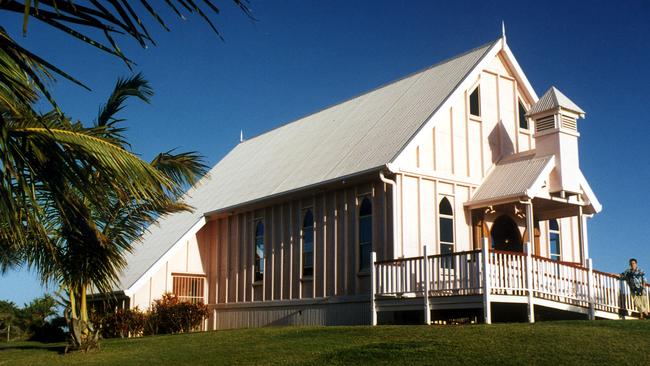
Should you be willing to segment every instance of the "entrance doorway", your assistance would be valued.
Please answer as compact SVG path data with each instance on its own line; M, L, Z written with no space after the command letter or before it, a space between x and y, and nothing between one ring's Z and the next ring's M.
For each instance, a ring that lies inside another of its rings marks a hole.
M523 252L523 245L518 227L513 219L506 215L502 215L495 220L491 230L492 244L493 249L498 250L518 252Z

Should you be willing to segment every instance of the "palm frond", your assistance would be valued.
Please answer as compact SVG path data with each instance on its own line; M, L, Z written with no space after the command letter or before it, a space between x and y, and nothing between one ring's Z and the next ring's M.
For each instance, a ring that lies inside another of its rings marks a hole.
M134 97L146 103L150 103L150 99L153 95L153 90L150 86L149 82L145 80L142 74L139 73L130 77L118 80L113 90L106 103L100 107L99 113L95 124L95 128L101 131L103 138L110 139L115 143L124 147L129 146L122 133L127 129L118 125L123 119L117 118L117 115L126 105L127 98Z
M121 50L114 35L119 35L134 40L143 48L155 44L142 15L146 14L168 32L169 28L160 14L163 9L171 9L179 18L186 19L179 11L179 6L191 13L197 13L218 37L223 38L214 23L213 15L219 14L219 9L212 0L203 0L202 5L190 0L166 0L162 2L150 2L146 0L140 0L140 6L136 8L134 3L124 0L92 0L85 2L71 0L63 1L50 0L30 1L0 0L0 10L17 13L23 17L23 35L28 34L28 21L32 17L89 45L121 59L131 68L133 63ZM56 108L55 101L46 85L46 81L55 81L48 73L56 74L77 84L86 87L69 74L31 52L21 47L0 27L0 58L5 60L0 65L0 101L6 109L16 109L14 104L20 104L24 107L29 107L37 96L26 91L28 87L43 95ZM231 0L249 19L254 19L247 2L239 0ZM94 37L98 31L105 36L103 41ZM17 79L16 72L21 73Z
M208 166L204 164L202 157L197 152L193 152L174 153L174 149L159 154L151 161L150 165L159 171L171 180L174 184L182 186L192 186L203 176L207 173Z

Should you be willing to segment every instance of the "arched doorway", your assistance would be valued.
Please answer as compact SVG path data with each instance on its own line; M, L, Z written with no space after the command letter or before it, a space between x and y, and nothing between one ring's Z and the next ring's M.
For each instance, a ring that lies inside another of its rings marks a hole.
M523 252L523 246L518 226L513 219L506 215L502 215L495 220L491 230L492 244L492 248L496 250Z

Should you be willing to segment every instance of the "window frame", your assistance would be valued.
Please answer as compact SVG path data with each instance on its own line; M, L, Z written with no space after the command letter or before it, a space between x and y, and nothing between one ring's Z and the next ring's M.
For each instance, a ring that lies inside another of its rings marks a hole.
M549 255L549 259L560 262L562 259L562 248L561 229L561 225L559 219L552 219L548 221L548 232L549 246L548 250ZM552 253L552 235L557 235L557 253ZM554 221L557 223L557 229L551 229L551 222Z
M481 99L481 95L480 84L478 84L469 90L472 92L468 93L467 101L468 105L467 112L469 117L471 118L480 120L482 117ZM478 101L477 99L478 114L476 114L472 113L472 96L476 91Z
M356 211L357 217L357 233L356 237L357 259L357 275L366 275L370 273L371 269L370 263L367 263L365 269L362 263L362 253L363 251L362 246L369 246L369 254L368 259L370 259L373 248L373 237L372 233L373 229L373 202L371 194L364 194L357 197L357 207ZM370 241L366 242L361 242L361 219L370 219ZM366 199L367 199L370 206L370 214L361 216L361 211L363 204Z
M253 222L254 231L253 232L253 241L252 239L253 247L253 284L260 284L264 282L264 277L266 266L266 234L264 218L256 218ZM257 257L258 253L258 241L261 237L262 251L261 250L262 255L258 261ZM262 231L261 235L258 235L258 228L261 224ZM261 267L261 271L259 270Z
M453 254L455 251L455 241L456 237L455 232L455 212L453 203L454 197L442 195L438 202L437 206L438 210L438 248L440 256L449 253L443 253L443 245L451 247L449 254ZM452 240L451 242L442 240L442 220L451 220L451 230ZM451 209L451 215L445 213L441 213L441 206L446 199ZM440 264L442 268L449 269L453 269L454 265L453 261L449 262L441 260Z
M314 259L315 227L314 211L312 207L306 207L301 210L302 223L300 227L300 276L301 280L308 279L312 279L314 274L314 270L315 266ZM310 275L305 275L305 266L304 259L305 255L304 248L304 237L305 229L311 227L312 235L311 241L312 247L311 253L312 257L312 264L311 269L312 271ZM311 226L304 226L307 213L310 213L312 216Z
M531 121L525 116L528 111L526 107L526 103L524 103L521 97L517 97L517 116L518 128L521 130L527 131L531 131ZM521 121L522 113L521 115L521 111L522 107L524 112L525 126L527 127L522 127Z
M172 281L172 293L181 301L192 303L205 303L206 298L207 278L205 274L177 273L171 273Z

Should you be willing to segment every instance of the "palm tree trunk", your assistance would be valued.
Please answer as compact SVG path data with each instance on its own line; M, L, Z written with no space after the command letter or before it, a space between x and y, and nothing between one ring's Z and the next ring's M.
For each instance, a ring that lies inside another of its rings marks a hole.
M71 318L74 319L78 319L76 309L75 292L73 286L69 286L70 307L71 309Z
M82 321L87 322L88 320L87 300L86 299L86 285L82 285L81 288L81 299L80 316Z

